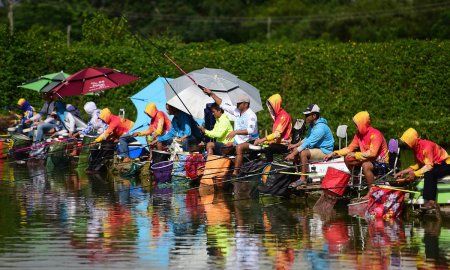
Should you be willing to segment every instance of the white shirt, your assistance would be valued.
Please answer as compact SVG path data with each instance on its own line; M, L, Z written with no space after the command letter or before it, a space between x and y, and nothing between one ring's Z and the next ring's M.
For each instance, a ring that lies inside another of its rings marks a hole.
M242 114L237 108L236 106L226 103L222 102L220 106L223 110L235 117L234 126L234 130L247 130L248 135L236 135L234 139L234 144L239 144L251 141L257 139L258 137L257 117L255 113L249 108Z

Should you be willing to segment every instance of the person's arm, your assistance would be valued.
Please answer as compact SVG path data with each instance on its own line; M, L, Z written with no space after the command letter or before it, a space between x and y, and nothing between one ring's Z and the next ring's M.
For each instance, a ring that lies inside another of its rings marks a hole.
M423 159L423 162L424 164L421 168L418 163L417 166L413 167L410 168L414 170L414 175L417 177L422 177L424 174L432 169L434 164L433 149L431 148L427 148L423 150L424 161Z
M308 137L303 140L301 145L297 148L297 152L300 152L307 148L309 149L314 147L325 135L326 130L322 124L318 124L313 128L312 129Z
M94 124L93 119L95 117L91 117L91 119L87 124L86 128L83 129L80 133L84 135L86 135L90 133L94 128Z
M31 121L36 121L40 120L43 116L47 114L46 104L48 107L48 105L49 104L45 103L44 104L41 108L39 112L38 112L29 119Z
M208 88L204 88L202 89L204 93L211 97L215 102L217 104L220 106L222 103L222 99L219 97L213 92L209 89Z
M337 150L332 153L333 155L344 156L351 152L352 152L359 147L359 145L358 140L356 134L350 144L346 147L339 150Z
M187 115L183 115L182 122L181 121L182 127L178 136L183 139L188 137L191 136L192 132L190 124L190 120L188 115L186 114Z
M95 142L100 142L108 138L113 132L118 125L119 123L115 121L112 121L108 126L108 128L100 135L95 139Z
M356 152L355 154L355 158L358 160L365 160L369 158L376 158L378 154L380 148L383 142L383 137L377 134L372 134L371 137L370 146L368 150L364 152Z
M76 121L72 113L68 112L67 114L66 112L65 122L67 123L64 123L66 128L67 129L69 133L73 133L75 130L76 125Z
M289 125L290 124L290 120L286 118L283 114L278 121L277 125L273 131L274 132L262 138L255 141L255 144L260 144L266 141L272 141L277 139L280 138L281 135Z

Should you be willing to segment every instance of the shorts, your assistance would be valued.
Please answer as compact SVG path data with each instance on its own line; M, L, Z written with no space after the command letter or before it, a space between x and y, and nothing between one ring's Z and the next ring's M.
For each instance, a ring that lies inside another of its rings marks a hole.
M220 142L214 142L214 147L213 151L214 155L233 155L235 153L235 149L234 145L232 146L225 146L225 144ZM224 153L225 150L225 154Z
M310 152L311 157L310 158L311 161L322 161L326 155L321 149L317 148L311 148L313 149L308 149Z
M389 165L386 163L379 162L375 161L372 162L373 167L373 171L374 175L381 176L387 174L389 171Z

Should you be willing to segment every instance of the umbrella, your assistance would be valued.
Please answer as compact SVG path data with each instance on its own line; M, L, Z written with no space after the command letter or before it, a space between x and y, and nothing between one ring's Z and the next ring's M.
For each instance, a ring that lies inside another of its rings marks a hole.
M167 114L166 105L167 101L165 89L166 79L170 82L174 79L168 78L158 77L158 78L130 98L135 106L137 113L137 117L132 128L131 127L132 132L145 131L148 127L149 122L150 124L150 119L148 115L146 115L144 111L147 104L151 102L155 103L158 110L163 112ZM147 143L144 137L135 137L142 145L146 145ZM195 119L198 124L201 125L203 124L203 119ZM169 115L169 119L174 117Z
M159 77L158 78L130 98L135 106L137 113L137 117L131 130L135 132L147 130L150 120L149 116L144 113L145 108L148 103L152 102L156 104L157 109L166 113L167 113L165 103L166 105L166 95L164 90L164 86L166 82L165 78ZM144 137L137 137L136 139L143 145L147 144ZM173 79L167 78L168 81Z
M69 96L84 95L117 87L130 83L138 79L136 76L127 74L117 70L108 68L87 68L77 72L69 77L53 90L53 92L61 97Z
M59 72L45 75L38 78L27 83L25 83L17 87L33 90L39 92L46 93L50 91L63 81L71 75L66 73L65 74L63 71Z
M188 75L196 81L200 85L210 89L225 102L235 104L239 95L246 94L250 99L250 107L255 113L263 109L259 92L259 90L248 83L239 79L238 77L226 71L221 69L203 68L203 69L192 71ZM214 102L212 98L204 94L203 91L196 86L188 76L184 75L176 79L165 85L165 90L168 102L167 103L187 113L191 113L196 118L204 118L204 109L207 103Z

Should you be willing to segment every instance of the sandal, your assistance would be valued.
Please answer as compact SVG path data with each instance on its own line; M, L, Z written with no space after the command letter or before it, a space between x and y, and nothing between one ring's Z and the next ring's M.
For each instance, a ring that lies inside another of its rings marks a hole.
M289 188L295 189L303 185L306 185L306 181L302 180L303 179L300 179L296 180L297 181L291 183L289 186Z

